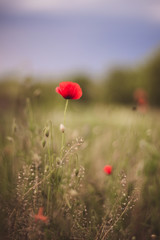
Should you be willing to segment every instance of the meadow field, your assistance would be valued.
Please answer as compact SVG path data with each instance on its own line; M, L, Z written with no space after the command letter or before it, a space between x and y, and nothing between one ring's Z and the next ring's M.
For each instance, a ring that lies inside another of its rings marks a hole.
M79 1L69 0L0 0L0 240L160 240L160 1L96 0L83 0Z
M102 240L109 239L114 240L137 239L141 240L160 239L160 180L159 176L160 170L160 111L150 107L144 112L139 109L132 109L132 106L125 106L97 103L78 103L82 100L69 100L64 129L62 125L65 100L58 96L52 107L48 108L39 104L35 106L30 98L25 99L22 105L20 100L16 106L10 108L11 102L1 101L0 138L0 215L0 223L1 239L30 240L50 239L55 240L79 239L83 240ZM104 170L105 165L112 167L111 173L107 174ZM57 93L52 88L52 95Z

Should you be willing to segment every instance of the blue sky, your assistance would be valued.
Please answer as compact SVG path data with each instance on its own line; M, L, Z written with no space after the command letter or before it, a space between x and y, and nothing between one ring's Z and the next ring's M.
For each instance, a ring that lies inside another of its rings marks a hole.
M67 0L8 0L0 0L0 74L15 71L26 74L41 75L50 75L61 76L72 73L80 72L84 72L97 75L107 71L115 65L135 65L142 61L158 47L160 46L160 0L137 0L133 1L127 0Z

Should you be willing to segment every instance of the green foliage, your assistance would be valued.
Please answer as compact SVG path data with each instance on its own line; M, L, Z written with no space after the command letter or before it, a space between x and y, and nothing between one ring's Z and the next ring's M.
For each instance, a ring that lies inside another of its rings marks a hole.
M160 53L158 50L157 53L152 56L147 62L138 68L134 68L134 70L125 68L118 68L112 71L110 75L106 77L106 91L105 93L107 102L108 101L123 104L133 104L134 102L133 94L136 89L141 88L145 90L147 92L149 104L156 106L160 106L160 66Z
M148 83L148 87L149 99L152 105L160 106L160 52L157 52L155 56L150 60L146 67L146 72L147 74L146 79Z
M106 85L107 93L107 97L109 100L111 102L123 104L129 104L133 103L133 92L135 88L136 74L133 72L128 70L124 70L118 69L112 72L107 79Z

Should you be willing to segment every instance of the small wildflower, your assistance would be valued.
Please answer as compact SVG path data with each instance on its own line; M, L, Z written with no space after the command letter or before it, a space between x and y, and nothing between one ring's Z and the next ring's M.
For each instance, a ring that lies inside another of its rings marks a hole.
M46 224L48 221L48 217L43 215L43 207L40 207L37 215L34 216L36 222L38 220L45 222Z
M109 175L112 173L112 166L108 165L107 164L104 168L104 172Z

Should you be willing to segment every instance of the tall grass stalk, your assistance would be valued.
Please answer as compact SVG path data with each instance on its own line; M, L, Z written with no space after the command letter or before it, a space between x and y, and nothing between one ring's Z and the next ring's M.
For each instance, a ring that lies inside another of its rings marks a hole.
M29 123L29 127L31 132L35 131L34 130L34 121L32 108L31 103L29 98L26 99L27 110Z
M48 161L49 169L49 173L52 174L53 170L53 163L54 159L53 148L53 128L52 121L50 121L49 124L49 136L48 151ZM49 213L50 198L51 196L51 184L49 181L47 192L47 213ZM51 179L47 180L50 181L50 180Z

